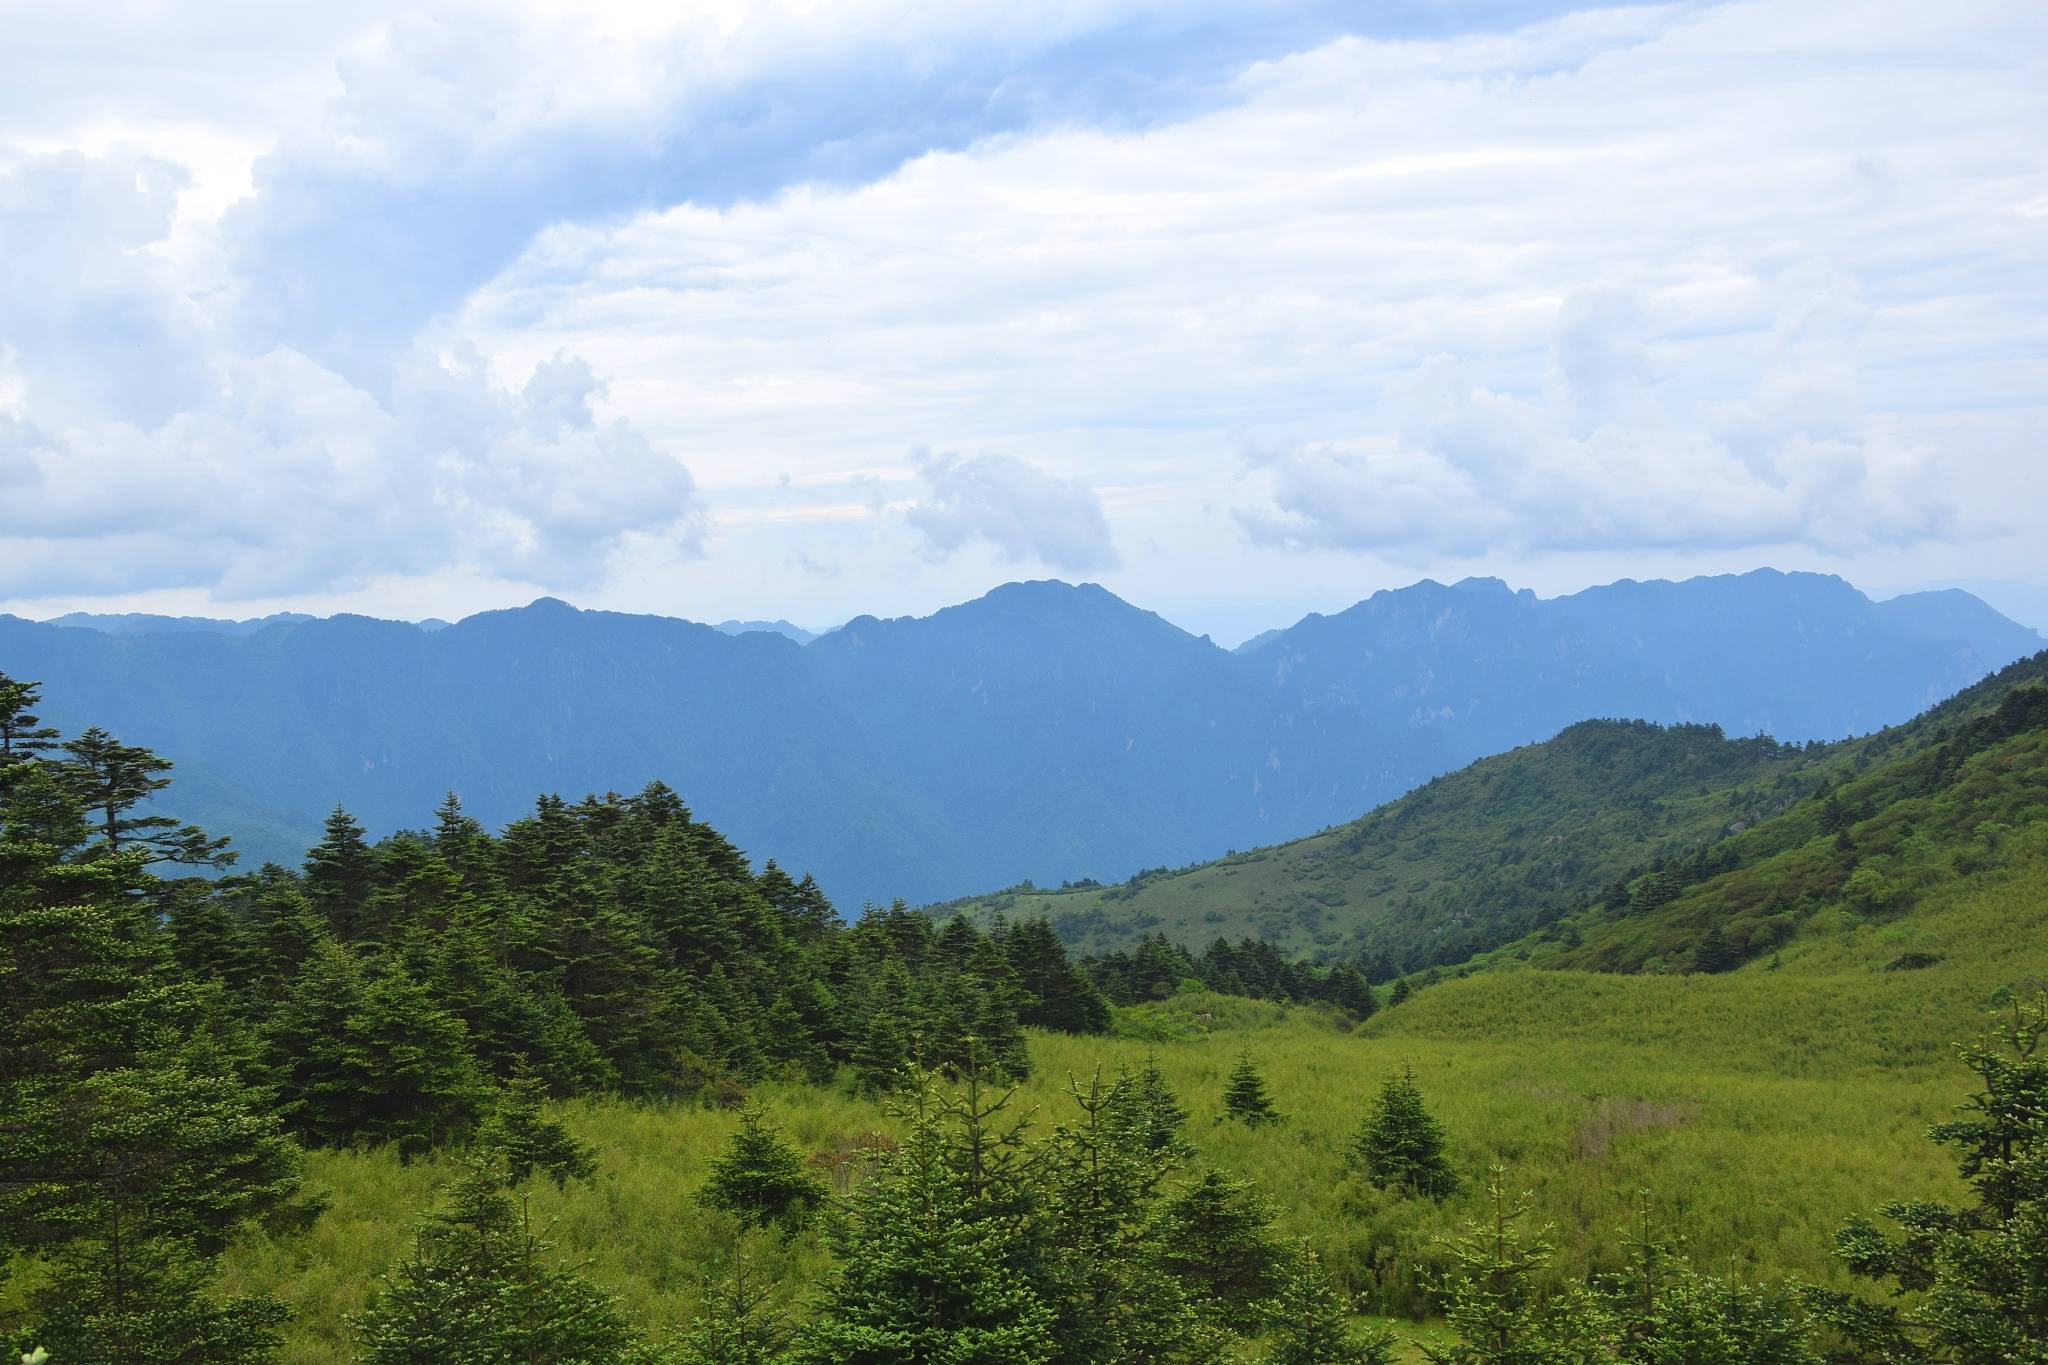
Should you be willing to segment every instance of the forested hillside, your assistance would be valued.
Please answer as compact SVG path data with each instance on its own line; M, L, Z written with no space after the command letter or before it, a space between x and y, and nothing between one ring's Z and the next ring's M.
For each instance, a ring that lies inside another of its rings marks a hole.
M2041 643L1965 594L1923 594L1875 604L1837 578L1762 572L1678 583L1625 583L1546 601L1486 579L1381 592L1342 614L1312 617L1232 654L1094 586L1020 582L924 618L859 618L807 643L757 629L734 634L676 619L578 611L553 600L428 627L356 617L246 624L121 617L58 626L0 617L0 669L48 683L51 716L74 730L93 724L180 759L181 813L235 839L253 857L294 862L339 800L377 837L418 823L452 786L469 812L494 828L519 817L539 791L631 791L664 780L741 848L808 868L839 905L937 900L1025 880L1116 879L1314 832L1469 763L1599 715L1721 727L1727 735L1829 740L1899 722Z
M2040 726L2034 710L2048 676L2048 654L2007 667L1903 725L1837 744L1782 745L1766 737L1730 739L1716 728L1592 720L1569 727L1553 739L1475 763L1341 827L1293 843L1248 851L1181 871L1152 870L1113 886L1082 885L1051 892L1025 887L934 907L935 913L1045 917L1071 946L1093 955L1128 954L1151 938L1194 951L1247 938L1275 945L1283 956L1355 963L1377 982L1431 966L1450 966L1539 930L1548 944L1675 897L1683 889L1810 842L1909 797L1925 803L1992 734L2015 736ZM1789 933L1788 921L1760 930L1754 920L1782 914L1809 889L1753 893L1748 873L1696 891L1678 913L1703 934L1702 908L1732 894L1743 915L1723 927L1746 953L1752 936ZM1894 832L1923 818L1918 806L1876 820L1870 861L1838 848L1827 855L1841 872L1816 884L1830 893L1858 866L1873 887L1898 854ZM2038 801L2023 740L1988 780L2012 806ZM1599 955L1573 947L1544 955L1565 964L1635 969L1657 953ZM1950 813L1939 834L1953 843L1971 833L1964 819L1988 796ZM1675 952L1686 931L1673 929L1661 946Z

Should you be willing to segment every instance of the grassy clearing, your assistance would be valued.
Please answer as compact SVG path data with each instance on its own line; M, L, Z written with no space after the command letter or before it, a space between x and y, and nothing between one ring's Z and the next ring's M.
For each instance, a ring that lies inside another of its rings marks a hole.
M1794 1275L1836 1283L1828 1252L1835 1225L1883 1199L1954 1196L1953 1168L1922 1134L1965 1093L1948 1045L1973 1031L2000 990L2048 972L2048 860L2029 851L2008 869L1949 884L1895 924L1839 916L1810 923L1773 969L1761 962L1722 976L1619 976L1557 971L1489 971L1442 983L1347 1033L1326 1015L1229 997L1187 996L1120 1014L1121 1037L1034 1036L1035 1077L1025 1092L1045 1124L1062 1118L1065 1078L1156 1058L1187 1105L1202 1160L1253 1178L1276 1204L1282 1230L1312 1239L1343 1283L1407 1323L1425 1300L1417 1287L1436 1260L1430 1243L1470 1211L1485 1166L1502 1162L1554 1225L1563 1274L1607 1264L1634 1190L1647 1187L1685 1224L1698 1260L1765 1278ZM692 1197L736 1118L700 1107L586 1103L562 1111L602 1155L602 1175L589 1186L534 1191L533 1209L567 1257L582 1258L648 1328L669 1331L686 1321L733 1235ZM286 1359L299 1365L348 1359L347 1317L409 1245L412 1226L450 1170L441 1159L408 1164L375 1152L316 1154L312 1176L334 1191L335 1205L308 1235L238 1247L230 1271L234 1287L275 1292L298 1310ZM1382 1076L1412 1062L1433 1110L1446 1125L1468 1190L1442 1205L1392 1200L1338 1174L1347 1140ZM891 1126L876 1106L836 1090L769 1084L754 1092L803 1152L836 1154ZM1223 1080L1241 1049L1250 1050L1288 1124L1254 1131L1218 1121ZM788 1244L758 1243L794 1307L828 1266L815 1232ZM1883 971L1907 940L1943 959L1925 971Z

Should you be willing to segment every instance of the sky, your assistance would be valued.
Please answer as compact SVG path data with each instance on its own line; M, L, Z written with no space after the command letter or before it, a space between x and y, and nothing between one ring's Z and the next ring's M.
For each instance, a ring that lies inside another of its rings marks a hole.
M1966 581L2013 604L2048 602L2048 9L2034 0L1793 0L1589 8L1531 0L1395 0L1379 5L1191 0L765 0L761 3L286 6L216 0L0 3L0 610L138 610L245 617L283 609L449 618L553 594L586 607L826 625L859 613L922 614L1020 577L1087 579L1224 643L1424 577L1497 576L1548 595L1603 581L1775 568L1829 571L1876 590Z

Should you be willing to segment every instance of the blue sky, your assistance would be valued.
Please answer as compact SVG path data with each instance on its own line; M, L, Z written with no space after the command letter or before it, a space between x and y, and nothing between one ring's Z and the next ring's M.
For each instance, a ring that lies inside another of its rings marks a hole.
M549 592L595 607L827 623L857 612L922 612L1018 576L1088 578L1226 641L1420 577L1491 573L1550 593L1604 580L1774 566L1831 570L1867 585L2048 580L2043 444L2048 428L2048 10L2035 3L1782 2L1598 8L1441 0L1389 4L951 3L351 7L347 16L198 2L0 9L0 611L330 611L452 616Z

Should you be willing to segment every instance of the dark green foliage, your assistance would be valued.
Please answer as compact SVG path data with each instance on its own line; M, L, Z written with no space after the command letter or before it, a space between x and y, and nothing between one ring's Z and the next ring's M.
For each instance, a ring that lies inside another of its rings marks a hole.
M1282 1122L1281 1116L1274 1107L1267 1093L1264 1081L1248 1053L1241 1053L1227 1081L1223 1096L1224 1116L1251 1126Z
M1249 1309L1281 1290L1286 1280L1286 1251L1271 1235L1272 1210L1248 1183L1212 1170L1176 1194L1162 1210L1156 1234L1158 1263L1218 1311Z
M1282 1288L1267 1312L1274 1341L1265 1358L1267 1365L1389 1365L1393 1361L1391 1335L1385 1332L1362 1338L1354 1331L1345 1304L1332 1288L1315 1252L1305 1242L1296 1246Z
M1853 1274L1889 1282L1900 1299L1872 1304L1842 1294L1814 1293L1816 1309L1872 1356L1950 1361L1960 1365L2007 1365L2048 1361L2048 1051L2048 992L2014 1001L1993 1035L1959 1050L1982 1088L1960 1107L1965 1116L1933 1127L1929 1137L1956 1150L1959 1173L1976 1189L1977 1203L1959 1208L1934 1202L1890 1203L1881 1210L1900 1230L1892 1237L1867 1220L1855 1219L1837 1235L1837 1252Z
M268 1031L269 1055L286 1097L285 1111L292 1128L313 1142L332 1146L391 1141L405 1151L417 1151L466 1136L481 1116L488 1093L468 1051L466 1032L458 1019L435 1006L429 993L397 963L363 963L348 949L330 940L321 945L299 974Z
M917 1076L897 1109L906 1129L899 1147L879 1156L877 1169L857 1190L831 1235L837 1262L818 1317L801 1336L793 1358L822 1365L1032 1365L1054 1359L1053 1314L1018 1265L1017 1219L1028 1197L1006 1153L1006 1135L991 1126L988 1107L948 1099L929 1072Z
M0 686L22 743L0 767L0 1000L0 1265L20 1256L41 1260L44 1275L29 1296L29 1336L68 1361L149 1362L252 1361L270 1357L283 1309L267 1300L222 1298L213 1291L217 1255L244 1225L285 1208L297 1187L300 1159L248 1078L244 1037L223 1014L218 991L183 978L161 905L167 889L146 869L168 858L156 840L167 830L191 850L215 845L174 823L131 823L128 791L113 791L109 772L128 770L160 785L161 760L103 737L61 758L25 713L33 691Z
M759 1227L777 1226L793 1232L808 1222L815 1208L824 1201L826 1193L822 1184L805 1170L801 1157L785 1143L757 1106L749 1105L740 1111L739 1125L698 1196L706 1205L731 1212L743 1223Z
M504 1084L479 1136L479 1145L502 1161L511 1185L518 1186L538 1174L548 1176L560 1189L571 1180L590 1179L598 1168L593 1148L576 1137L560 1120L548 1117L544 1112L545 1086L538 1078L518 1075Z
M1386 1079L1374 1107L1366 1116L1353 1140L1349 1158L1372 1184L1384 1189L1397 1189L1409 1194L1439 1199L1454 1191L1458 1181L1445 1153L1445 1138L1441 1127L1428 1112L1410 1067Z
M625 1323L611 1297L549 1258L547 1245L534 1230L523 1199L516 1202L504 1192L502 1171L486 1163L473 1163L454 1188L448 1210L431 1215L420 1231L413 1255L397 1268L357 1325L366 1365L505 1365L509 1362L546 1362L550 1365L616 1365L653 1358Z
M1625 1269L1599 1281L1597 1306L1583 1306L1589 1322L1597 1322L1615 1360L1642 1365L1821 1365L1822 1357L1814 1345L1814 1323L1795 1292L1787 1288L1758 1288L1696 1271L1681 1253L1678 1238L1666 1238L1657 1224L1648 1193L1640 1194L1634 1224L1624 1231Z
M289 1316L285 1306L269 1299L222 1297L215 1288L216 1266L174 1238L111 1235L74 1243L54 1258L51 1275L32 1298L39 1318L29 1340L49 1352L52 1362L91 1362L95 1365L258 1365L275 1360L282 1341L278 1329Z
M1602 1359L1596 1347L1603 1317L1590 1297L1576 1291L1545 1292L1541 1277L1554 1249L1540 1234L1529 1239L1519 1227L1529 1208L1527 1197L1512 1201L1506 1192L1504 1172L1496 1167L1488 1180L1486 1213L1467 1222L1464 1234L1445 1244L1451 1267L1434 1288L1444 1301L1446 1322L1459 1339L1452 1347L1423 1347L1424 1354L1438 1365L1566 1365Z
M794 1337L785 1315L766 1307L770 1293L742 1248L735 1251L728 1274L706 1296L705 1303L682 1346L677 1365L772 1365L784 1359L783 1352Z
M1100 1033L1108 1026L1108 1003L1093 982L1070 963L1064 945L1043 916L1011 926L1001 942L1025 1002L1018 1013L1022 1023L1074 1033Z
M1192 1150L1177 1135L1183 1116L1153 1072L1153 1082L1125 1075L1105 1087L1097 1073L1086 1086L1070 1083L1079 1118L1058 1128L1042 1153L1047 1299L1057 1314L1053 1332L1062 1361L1210 1361L1219 1353L1220 1335L1202 1312L1192 1287L1162 1267L1158 1206L1165 1182Z
M1718 924L1711 925L1695 950L1692 963L1692 971L1712 974L1730 970L1739 965L1741 960Z

